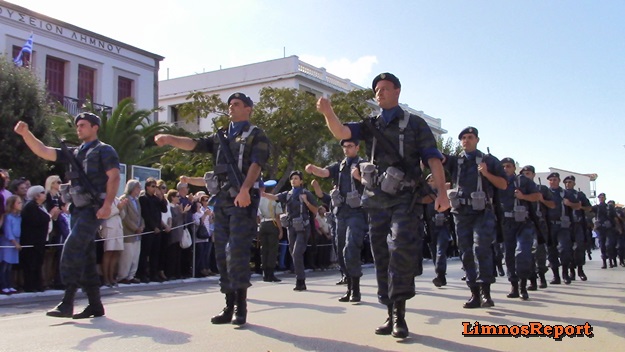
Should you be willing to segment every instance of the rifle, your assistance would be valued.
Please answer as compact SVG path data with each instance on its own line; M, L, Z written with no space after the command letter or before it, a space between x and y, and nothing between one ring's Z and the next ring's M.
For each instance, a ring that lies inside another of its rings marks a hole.
M547 238L546 243L549 248L552 244L552 235L549 217L548 211L545 206L544 216L543 214L546 224L547 222ZM538 179L539 183L539 189L543 187L540 176Z
M415 183L415 190L419 189L423 189L424 179L422 174L418 175L415 170L414 166L409 165L403 156L399 152L388 138L379 131L373 124L371 120L362 115L354 105L351 105L352 110L359 116L365 126L368 128L382 148L387 152L389 158L388 163L392 166L399 166ZM409 209L408 207L408 212L412 212L421 194L415 191Z
M236 197L242 186L244 182L245 178L242 173L242 171L238 168L237 161L234 157L230 148L229 143L225 134L226 130L220 127L215 133L218 137L221 149L221 153L225 156L226 161L228 182L224 188L228 190L231 197ZM212 123L216 126L214 119ZM215 160L215 164L218 162Z
M500 201L499 196L499 191L493 187L492 204L491 204L496 220L496 239L497 243L503 243L504 239L504 234L503 221L504 215L502 210ZM489 147L487 147L487 152L486 156L491 156ZM484 177L480 175L478 170L478 177ZM489 189L486 186L485 189Z
M65 140L60 139L54 132L53 135L55 139L56 139L60 146L61 151L68 159L73 171L76 173L77 177L72 177L70 172L70 179L78 179L80 183L90 196L92 201L96 207L101 207L103 204L103 200L99 198L99 194L89 180L82 166L78 161L74 155L69 149L65 143Z

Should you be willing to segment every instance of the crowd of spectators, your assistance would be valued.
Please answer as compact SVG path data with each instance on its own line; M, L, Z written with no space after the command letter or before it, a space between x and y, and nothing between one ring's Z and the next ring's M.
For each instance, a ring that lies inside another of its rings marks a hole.
M113 287L122 284L144 283L216 275L218 271L215 261L213 241L214 221L211 196L202 190L191 195L187 184L178 182L175 189L169 189L164 181L148 178L142 186L138 180L128 180L123 196L116 199L111 216L102 222L97 243L99 270L103 286ZM60 279L59 264L64 242L70 232L71 220L69 212L70 204L64 203L60 194L61 177L54 175L48 177L43 185L31 185L29 180L23 177L11 181L8 171L0 169L0 293L11 294L22 292L38 292L50 289L64 289ZM326 208L321 207L315 221L315 232L309 243L305 264L307 268L323 270L334 266L337 261ZM293 270L285 235L280 242L279 254L276 259L276 268L280 271ZM258 239L250 244L251 256L250 271L262 273ZM187 248L181 248L181 241L185 231L189 231L194 244ZM363 261L368 262L372 260L369 252L363 250Z

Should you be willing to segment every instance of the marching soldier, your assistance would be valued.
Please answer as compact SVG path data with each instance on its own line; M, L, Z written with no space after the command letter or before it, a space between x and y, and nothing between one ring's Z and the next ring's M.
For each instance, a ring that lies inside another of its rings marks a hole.
M372 85L377 103L382 110L380 115L343 125L335 114L329 101L325 98L319 98L317 108L324 116L329 129L335 138L345 140L364 140L371 163L360 163L360 179L365 187L361 202L369 217L369 231L376 270L379 302L387 306L388 317L384 324L376 329L376 334L391 335L398 338L406 338L409 332L405 319L406 301L415 295L414 279L417 273L415 257L421 254L422 239L416 230L420 225L420 207L413 207L413 198L418 197L423 189L420 163L428 164L432 171L435 184L438 189L444 189L445 179L441 161L442 156L436 147L436 141L428 125L423 119L404 110L398 105L401 86L399 79L391 73L382 73L374 78ZM436 198L435 209L441 213L450 207L446 192L440 192Z
M464 152L458 157L449 156L446 161L446 165L452 176L453 188L448 191L455 223L457 239L462 261L466 274L466 282L471 291L471 298L464 304L463 308L493 307L494 303L491 297L490 290L491 284L495 282L493 253L491 246L496 238L496 220L494 212L493 196L497 189L506 189L507 183L502 165L497 158L489 154L482 153L476 146L479 142L478 131L475 127L467 127L461 131L458 136Z
M503 220L505 259L508 276L512 289L507 298L516 298L521 297L524 301L529 298L527 290L527 280L536 274L532 273L533 264L532 248L535 234L534 226L530 221L529 212L532 202L538 201L541 197L534 182L523 175L516 175L516 164L512 158L503 158L501 162L507 177L507 188L499 191L501 204L504 216Z
M360 277L362 276L361 255L367 225L366 214L361 206L361 200L363 189L361 182L353 176L354 170L358 169L360 164L363 160L358 156L359 146L359 140L350 139L340 141L345 157L340 163L334 163L324 168L309 163L304 170L309 173L322 178L332 178L335 187L331 193L332 205L336 221L336 227L338 262L342 270L346 273L347 291L345 295L339 298L339 302L357 302L361 301L360 286Z
M164 134L155 135L155 141L158 146L169 145L185 150L196 152L208 152L214 155L214 171L205 176L210 193L215 195L216 200L214 209L215 223L214 238L216 259L220 277L220 287L226 298L226 307L217 315L211 318L212 324L222 324L231 323L237 325L245 324L247 315L247 291L250 286L250 245L256 236L257 228L257 210L260 199L259 185L261 172L269 157L269 140L261 129L249 123L253 108L253 101L243 93L234 93L228 99L230 122L225 136L221 130L205 138L194 139ZM235 185L238 176L242 179L241 185ZM229 162L227 154L233 157Z
M567 284L571 284L571 280L568 274L568 268L572 266L573 262L571 234L573 204L576 203L575 197L571 191L562 189L559 185L560 183L560 175L556 172L552 172L547 178L549 182L549 187L555 203L555 209L548 209L548 216L550 223L551 244L548 249L548 253L549 261L554 277L550 284L561 284L562 279ZM562 278L560 278L559 269L562 265Z
M571 280L575 280L575 268L577 268L577 274L582 281L586 281L587 277L583 269L585 262L586 251L589 244L589 240L586 236L586 211L590 211L592 207L586 196L583 192L575 190L575 176L566 176L563 182L566 190L571 191L577 201L572 205L573 211L573 225L572 229L574 242L573 249L573 264L569 269L569 277Z

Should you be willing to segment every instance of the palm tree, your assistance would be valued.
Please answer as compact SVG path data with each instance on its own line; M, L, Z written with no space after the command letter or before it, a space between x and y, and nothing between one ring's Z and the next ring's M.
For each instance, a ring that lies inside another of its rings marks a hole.
M120 102L110 115L107 111L97 111L89 100L83 107L83 111L89 111L101 116L102 123L99 130L98 136L101 141L110 145L117 151L120 162L130 165L150 166L160 160L166 149L154 145L153 138L156 134L168 131L170 127L166 124L161 122L151 123L149 117L160 109L137 109L132 98L126 98ZM52 128L56 133L69 142L78 143L72 119L68 114L63 114L52 117Z

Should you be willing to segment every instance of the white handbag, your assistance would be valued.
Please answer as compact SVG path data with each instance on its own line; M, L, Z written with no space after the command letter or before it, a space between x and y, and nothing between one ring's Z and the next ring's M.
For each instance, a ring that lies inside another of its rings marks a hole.
M192 244L192 239L189 230L186 228L184 228L182 237L180 241L180 247L183 249L189 248Z

